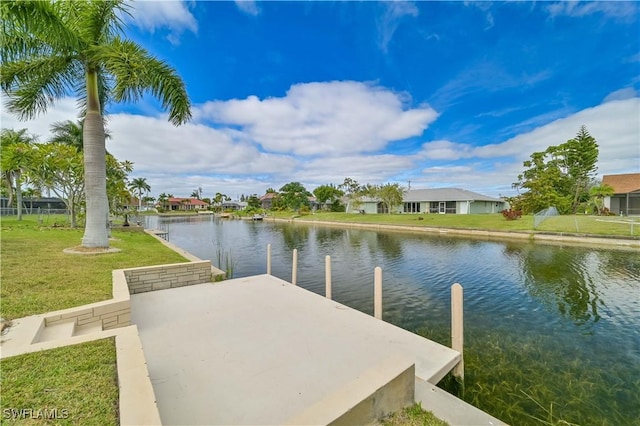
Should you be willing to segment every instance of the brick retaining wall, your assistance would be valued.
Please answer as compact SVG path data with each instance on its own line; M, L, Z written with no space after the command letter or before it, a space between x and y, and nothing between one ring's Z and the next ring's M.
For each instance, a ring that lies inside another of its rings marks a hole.
M197 262L192 262L145 267L126 269L124 271L130 294L159 290L163 289L207 283L212 281L211 261L199 261Z

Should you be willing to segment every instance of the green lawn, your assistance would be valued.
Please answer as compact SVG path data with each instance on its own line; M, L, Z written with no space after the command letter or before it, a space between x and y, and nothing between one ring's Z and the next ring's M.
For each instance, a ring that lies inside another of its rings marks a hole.
M73 425L118 425L118 396L116 354L114 337L71 346L63 347L9 358L1 361L0 380L2 392L3 424L37 425L50 424ZM37 419L38 415L51 415L52 411L56 413L56 418L47 420Z
M0 236L2 244L0 255L2 284L0 292L0 313L3 318L10 319L72 307L112 298L112 285L111 270L117 269L158 264L184 262L185 258L171 250L137 228L114 230L112 234L114 238L110 245L123 250L118 253L95 255L72 255L63 253L63 249L80 245L83 229L76 229L42 226L37 221L37 216L27 216L20 223L14 218L2 219ZM49 223L65 223L62 215L59 219L51 218Z
M10 319L67 308L112 298L112 284L111 271L115 269L187 261L182 257L137 228L114 230L111 246L123 249L120 253L84 256L64 254L63 249L80 245L84 230L50 226L66 224L64 216L46 217L41 226L37 216L27 216L20 222L13 218L2 218L0 235L2 244L0 254L2 285L0 295L0 317ZM48 421L27 418L11 420L3 410L2 424L39 424L118 425L118 393L115 344L113 338L18 356L2 360L0 370L2 409L35 410L29 416L36 416L39 410L58 410L58 419Z
M297 216L295 220L318 221L329 221L347 223L379 224L460 229L478 229L499 231L534 232L550 232L595 235L636 237L640 236L640 218L618 217L607 217L580 215L571 215L551 217L542 222L537 229L534 229L534 217L530 215L523 216L521 219L508 221L500 214L445 215L433 214L366 214L328 213L323 212L301 216ZM271 215L282 218L291 218L293 213L279 212ZM633 235L631 231L631 223L633 223Z

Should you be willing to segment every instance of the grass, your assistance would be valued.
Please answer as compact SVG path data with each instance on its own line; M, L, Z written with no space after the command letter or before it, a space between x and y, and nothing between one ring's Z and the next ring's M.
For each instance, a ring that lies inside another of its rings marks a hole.
M25 216L22 222L12 218L2 218L1 225L2 249L0 253L2 282L0 305L1 316L7 320L81 305L112 298L112 284L111 271L115 269L169 263L184 262L185 258L166 247L152 237L135 228L125 228L113 231L114 240L109 245L122 249L119 253L86 256L63 254L62 249L80 245L83 230L57 227L66 223L65 216L48 216L41 225L37 216ZM43 424L118 425L118 392L115 343L113 338L13 357L2 360L1 371L2 409L28 410L34 410L24 419L12 419L3 411L2 424ZM31 419L46 410L50 414L53 409L57 410L58 418L53 420Z
M0 381L2 388L2 405L3 409L2 424L38 425L47 424L76 425L118 425L118 390L116 374L116 355L114 338L101 340L22 355L3 360L0 375ZM57 413L56 419L43 420L36 417L52 414Z
M423 410L419 402L400 411L392 414L380 422L380 426L447 426L447 423L437 418L430 412Z
M39 225L36 216L26 216L21 223L14 218L2 219L0 235L2 242L0 273L2 277L2 287L0 293L0 311L3 318L11 319L63 309L112 298L112 285L111 270L116 269L186 261L184 257L169 249L137 228L114 230L111 235L116 239L109 244L122 250L118 253L85 256L64 254L63 249L80 245L83 229L55 228ZM63 223L65 219L61 215L59 219L51 219L51 223Z
M521 219L508 221L500 214L481 214L461 215L447 214L443 215L435 214L362 214L321 212L314 214L296 217L297 220L314 221L328 221L346 223L376 224L461 229L476 229L510 232L549 232L571 234L581 234L601 236L640 237L640 220L636 218L607 217L580 215L569 215L552 217L547 219L534 230L534 217L530 215L523 216ZM292 212L279 212L269 214L277 218L292 218ZM633 233L631 233L631 223L633 223ZM615 223L623 221L630 223Z

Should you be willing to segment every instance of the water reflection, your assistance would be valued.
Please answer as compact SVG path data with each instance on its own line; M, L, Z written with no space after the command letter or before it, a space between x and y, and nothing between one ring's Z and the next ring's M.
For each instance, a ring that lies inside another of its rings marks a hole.
M583 327L583 331L587 331L604 316L615 321L612 310L620 311L620 296L640 291L640 282L638 275L640 261L637 253L622 251L593 250L576 247L562 247L531 244L527 245L506 243L503 253L520 263L523 283L530 294L542 302L549 310L556 310L561 315L570 319L577 325ZM634 316L638 315L630 305L625 313Z

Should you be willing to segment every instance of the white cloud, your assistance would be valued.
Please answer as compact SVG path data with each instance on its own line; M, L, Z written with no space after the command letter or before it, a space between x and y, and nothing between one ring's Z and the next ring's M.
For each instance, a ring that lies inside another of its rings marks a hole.
M628 87L629 88L624 88L613 92L606 96L602 103L619 100L624 100L634 98L638 96L638 92L634 88Z
M378 32L378 43L381 50L386 53L388 52L388 46L394 34L404 17L409 16L415 17L418 16L419 12L415 4L409 1L400 0L398 1L390 1L384 3L385 10L382 16L377 22Z
M257 16L260 12L260 10L258 6L257 5L256 1L252 0L235 0L235 3L238 8L245 13L253 16Z
M421 135L430 123L436 119L437 113L431 108L425 105L409 109L403 96L381 87L352 81L336 82L299 84L291 87L285 97L260 100L255 95L242 100L218 101L209 102L197 108L194 117L199 120L208 120L233 126L240 126L244 134L270 152L291 153L310 156L314 155L333 156L355 153L374 152L385 148L389 142Z
M63 98L48 109L48 113L39 115L35 119L27 121L21 121L7 111L4 105L1 112L1 122L2 128L17 129L26 128L31 135L37 136L39 142L46 142L50 137L50 128L53 123L70 120L77 121L79 112L76 99L72 98Z
M446 160L450 163L441 167L436 174L431 172L432 168L427 168L422 172L429 176L422 181L432 183L437 182L472 188L494 188L503 193L514 192L508 187L523 170L522 163L534 152L543 151L549 146L558 145L574 137L581 125L586 125L590 134L595 137L599 145L598 174L632 173L640 171L640 101L640 97L630 99L614 100L581 111L565 118L555 120L534 130L517 136L500 143L477 147L446 141L425 142L419 156L431 161ZM474 163L473 171L465 174L458 167L463 159L466 166L469 159Z
M546 8L551 17L563 16L578 17L582 17L593 14L601 14L607 17L621 19L634 19L638 12L637 5L632 1L563 1L549 4Z
M107 143L108 149L118 158L134 161L136 172L142 174L156 172L160 170L169 171L174 174L205 174L210 173L239 175L266 174L294 170L295 160L285 155L277 156L261 152L252 144L233 138L233 132L229 132L191 123L176 127L161 118L148 117L125 114L117 114L110 117L109 129L113 136Z
M139 0L132 3L131 16L129 19L133 25L150 32L154 32L161 29L166 29L170 32L167 36L167 40L174 44L179 44L179 39L182 33L187 30L197 34L198 29L198 25L197 21L184 2L172 0L167 1L147 0Z
M372 149L379 142L368 143L366 137L378 132L391 138L382 140L381 146L404 134L420 134L424 119L416 120L405 107L400 96L384 89L363 85L347 86L318 83L316 85L299 85L302 92L276 99L222 102L217 113L234 118L229 127L217 122L214 127L194 122L176 127L167 122L166 116L143 116L127 114L114 114L109 117L108 128L112 136L106 146L117 158L134 162L134 177L146 177L152 188L152 195L167 191L177 196L187 196L197 187L202 186L207 197L221 191L229 195L260 193L270 186L277 188L290 181L301 181L309 190L321 184L342 182L347 175L361 182L378 183L410 179L414 188L455 186L494 196L514 194L511 184L523 170L522 163L530 154L564 142L574 136L583 123L600 144L599 174L638 172L640 166L640 98L613 100L559 119L499 143L480 147L443 140L427 142L417 154L400 155ZM2 128L25 128L47 141L51 122L76 119L78 110L74 98L64 98L46 114L28 122L20 122L2 109ZM321 137L311 138L310 144L321 149L296 148L297 124L303 125L313 116ZM289 142L279 151L263 150L253 134L263 135L254 129L266 127ZM351 132L346 149L332 139L343 132ZM355 86L360 96L343 106L335 99L348 98ZM309 150L320 154L313 158L296 156ZM203 107L197 111L201 119L210 111ZM316 91L331 99L324 101L316 95ZM311 99L320 102L316 110L311 105ZM339 88L344 96L338 96L333 91ZM420 118L423 111L418 109L416 113Z
M454 160L472 157L473 147L470 145L456 143L444 140L439 140L425 143L422 148L421 157L433 160Z

